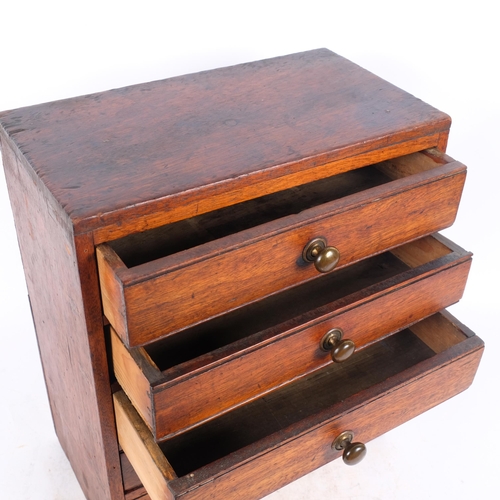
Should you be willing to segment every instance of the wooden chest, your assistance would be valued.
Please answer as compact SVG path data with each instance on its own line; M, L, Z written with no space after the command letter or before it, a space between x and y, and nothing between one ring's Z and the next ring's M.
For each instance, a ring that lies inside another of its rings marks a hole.
M92 500L173 499L258 499L341 455L348 466L364 458L367 442L462 391L472 383L483 349L482 341L443 309L461 299L473 256L436 232L454 223L467 168L445 154L450 117L326 49L322 49L0 113L1 148L56 432L87 497Z

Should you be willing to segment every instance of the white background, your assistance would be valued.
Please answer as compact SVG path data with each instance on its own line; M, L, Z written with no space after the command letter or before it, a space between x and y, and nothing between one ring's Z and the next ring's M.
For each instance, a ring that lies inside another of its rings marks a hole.
M499 18L494 1L478 0L472 2L424 0L417 2L387 1L277 1L227 2L109 1L64 2L18 1L3 2L0 12L0 110L7 109L218 67L322 47L339 53L451 115L454 120L447 152L470 167L457 222L445 234L476 254L464 299L450 310L483 338L488 345L473 388L369 444L367 457L359 466L349 468L337 460L270 496L268 500L321 499L419 499L500 499L499 473L500 427L499 395L500 347L497 313L499 308L499 224L500 182L498 152L500 131ZM0 174L0 497L12 499L81 500L83 495L54 435L29 309L23 275L4 178Z

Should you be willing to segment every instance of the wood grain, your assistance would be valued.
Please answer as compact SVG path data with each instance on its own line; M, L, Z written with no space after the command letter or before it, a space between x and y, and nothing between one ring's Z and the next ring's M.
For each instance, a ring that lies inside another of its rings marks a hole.
M390 178L374 166L367 166L276 193L264 196L222 209L147 231L131 235L108 243L127 267L131 268L154 260L205 244L232 234L250 229L324 204L390 182ZM431 161L432 167L437 165Z
M73 236L71 223L40 179L36 177L24 158L17 158L0 133L2 141L2 154L35 326L49 400L56 431L62 446L71 463L77 478L88 499L121 500L123 496L109 380L93 242L92 235Z
M293 387L274 393L272 397L258 405L249 405L221 420L209 425L211 430L201 428L194 433L196 440L188 434L179 437L179 444L167 443L162 447L182 475L173 480L165 477L164 486L169 488L175 498L201 499L216 498L239 499L243 490L247 499L256 500L339 456L331 447L334 438L343 430L352 429L359 440L366 442L436 405L468 387L472 381L483 350L483 342L466 329L449 343L447 349L436 355L426 347L414 344L420 340L406 331L390 338L386 345L395 347L400 354L396 357L391 348L381 355L382 342L376 345L373 355L366 354L353 388L339 382L329 386L341 388L339 393ZM357 366L354 361L351 366L341 369L346 373L330 376L352 379L348 372ZM378 363L389 373L384 376L379 370L367 369L370 363ZM243 425L247 418L259 421L259 426ZM324 383L321 376L310 380L320 388ZM423 322L432 328L437 317L433 316ZM373 373L376 382L365 386L362 380L368 382ZM216 448L209 444L213 438L220 444ZM202 456L189 452L191 448L200 450ZM388 356L394 360L393 365L383 359ZM303 417L298 410L308 408ZM255 434L255 441L244 433ZM304 450L314 450L310 453L304 454ZM307 403L301 404L305 396ZM158 446L153 453L160 452Z
M136 500L143 497L147 494L140 480L135 472L126 455L125 455L121 449L120 454L120 460L124 491L125 496L125 500Z
M319 348L321 339L328 330L335 327L343 329L345 337L355 341L357 352L390 333L395 332L458 301L463 293L471 263L470 254L462 252L420 268L414 272L405 272L353 294L347 300L341 299L275 326L200 357L165 371L162 378L155 372L149 382L141 386L134 381L144 380L144 371L133 361L125 372L117 373L118 380L152 431L157 441L201 423L280 386L304 376L321 367L332 363L328 353ZM128 358L140 359L143 348L137 348L128 353ZM118 358L124 357L123 351L127 352L119 340ZM163 356L172 357L171 350L166 347ZM434 255L432 243L431 248L431 260ZM384 311L382 318L379 311Z
M111 329L111 338L113 367L115 375L122 388L124 388L127 395L141 411L143 417L146 422L151 422L154 420L153 411L154 411L151 391L151 385L155 379L160 378L160 372L153 364L143 348L138 348L132 351L127 350L112 328Z
M257 500L334 459L339 457L339 452L333 452L331 446L332 440L343 431L348 429L353 431L357 439L367 442L437 405L464 390L471 384L482 353L477 351L469 356L457 360L456 364L449 364L419 379L352 411L347 411L329 425L325 425L314 431L279 447L272 448L256 460L244 463L239 467L218 475L210 482L199 483L198 488L193 488L194 481L186 478L170 483L176 499L203 500L207 498L224 498L229 500L241 498L237 492L245 489L246 500ZM304 460L304 450L315 449ZM251 480L255 477L264 477L259 483Z
M175 473L165 457L157 447L142 420L131 406L123 392L113 394L119 442L138 476L145 485L152 500L166 500L173 499L168 487L168 482L176 477Z
M453 252L464 254L463 250L451 241L439 234L422 238L407 244L402 245L391 250L391 253L408 265L412 267L423 265L431 261L445 256Z
M116 274L121 269L126 269L126 267L118 255L107 246L101 246L96 252L101 293L102 307L105 312L107 320L118 329L126 329L126 322L127 312L124 305L125 302L123 292L123 287L120 281L116 278Z
M334 174L338 174L400 156L422 151L439 145L439 135L431 135L412 140L405 141L391 146L384 146L364 153L319 165L273 179L271 171L267 180L257 181L253 178L258 175L250 175L238 180L238 188L221 194L219 185L205 187L202 193L195 191L189 193L189 200L184 194L168 197L157 201L153 208L156 212L147 211L143 205L132 207L102 215L99 221L106 222L105 226L94 229L93 233L96 244L117 239L132 233L141 232L213 211L251 200L266 194L271 194L319 180ZM89 230L96 224L79 223L79 228ZM307 159L303 165L307 167Z
M482 353L482 341L473 337L446 351L446 355L429 358L375 386L354 395L307 422L301 421L261 441L246 447L199 470L170 483L171 488L177 498L201 499L210 497L239 498L236 493L246 486L246 497L250 500L261 498L267 494L339 456L331 447L332 440L345 429L353 430L357 439L366 442L395 427L449 398L467 388L472 381ZM261 482L248 487L250 478L256 476L266 478ZM315 451L304 455L304 449Z
M416 335L430 347L434 352L439 353L449 348L450 345L453 345L460 341L461 337L461 332L453 322L454 318L447 315L440 315L434 317L432 322L414 325L413 330L414 334Z
M125 233L170 222L160 215L181 210L174 218L193 216L182 212L182 206L206 211L260 195L278 179L282 181L281 189L306 180L288 177L307 170L317 178L334 174L328 167L332 162L392 147L390 155L397 156L412 151L444 144L443 138L450 128L450 117L341 57L325 49L312 51L138 85L1 113L0 124L12 138L22 155L28 156L33 167L74 223L76 232L87 232L109 227L120 234L119 225ZM68 170L68 153L73 167Z
M340 251L339 269L369 256L449 226L454 221L465 178L465 167L456 161L438 168L407 177L264 224L130 269L112 269L112 276L107 275L101 278L102 285L113 280L122 286L124 302L118 299L114 304L105 305L106 317L122 316L113 326L126 345L133 346L147 343L271 294L277 291L317 277L318 273L311 264L307 265L301 259L302 250L307 242L318 236L323 236ZM97 252L109 252L109 245L98 246Z
M128 345L145 345L158 339L192 332L205 321L231 315L300 284L320 283L314 271L298 258L306 241L320 234L341 247L340 277L351 264L452 224L465 176L465 167L442 154L447 146L450 117L326 49L307 52L0 113L0 139L50 404L58 436L88 500L150 500L128 461L120 459L112 394L118 385L110 380L108 319ZM170 429L170 418L187 431L161 443L163 447L178 441L189 447L191 436L245 413L249 418L263 400L263 407L274 404L275 416L261 426L249 425L208 447L204 441L179 456L171 446L167 459L121 391L114 396L119 439L154 500L259 497L332 458L329 448L301 461L302 447L328 442L321 429L335 430L348 413L354 426L368 439L462 389L472 378L482 346L447 316L425 327L417 326L396 361L362 375L339 368L336 380L344 380L337 400L326 404L332 392L313 398L306 418L282 404L304 380L292 380L323 365L325 359L309 349L311 339L317 344L321 329L339 321L358 343L361 364L377 368L376 359L393 341L372 342L388 333L458 298L471 261L468 254L453 262L445 246L430 242L430 248L399 249L400 266L421 266L389 275L382 281L350 291L346 295L215 349L161 371L143 346L129 352L117 337L112 339L116 375L155 428ZM225 209L236 213L243 204L296 187L350 172L389 159L378 171L396 181L377 187L358 186L358 194L298 209L252 228L233 222L237 230L130 268L108 242L179 222L190 224L201 214ZM375 324L374 302L390 311L383 322ZM171 455L179 469L193 467L193 473L177 478L169 462ZM439 266L422 259L421 250L432 256ZM273 369L251 373L259 362ZM374 421L377 412L385 418L381 424ZM360 319L368 332L358 329ZM234 448L223 457L226 445Z

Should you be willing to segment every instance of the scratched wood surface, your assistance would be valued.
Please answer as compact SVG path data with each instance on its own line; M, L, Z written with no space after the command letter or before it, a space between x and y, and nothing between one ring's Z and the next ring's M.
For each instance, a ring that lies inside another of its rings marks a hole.
M108 363L104 341L101 308L95 259L95 250L91 235L73 236L71 223L41 181L33 177L31 168L2 142L2 154L35 326L49 400L56 431L62 446L72 465L83 491L89 499L110 500L123 499L113 411L109 386Z
M0 113L0 124L12 139L12 145L29 158L33 168L74 222L76 232L107 229L98 237L102 240L166 223L258 196L267 191L274 191L334 174L337 168L334 161L357 157L367 164L434 146L445 148L451 120L447 115L325 48L307 52L108 91ZM355 168L355 162L341 164L342 169ZM72 168L67 169L70 156Z

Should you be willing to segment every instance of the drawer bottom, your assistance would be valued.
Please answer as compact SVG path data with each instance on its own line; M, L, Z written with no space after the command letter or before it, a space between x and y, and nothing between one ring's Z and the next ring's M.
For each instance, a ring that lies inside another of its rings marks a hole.
M204 500L211 498L240 499L243 490L247 499L258 499L339 456L340 452L333 450L330 444L344 430L354 431L355 440L366 442L412 418L467 388L473 380L483 349L482 341L445 311L430 317L369 347L341 365L331 365L309 376L158 445L153 439L151 433L122 392L115 394L116 419L120 444L153 500L178 498Z

